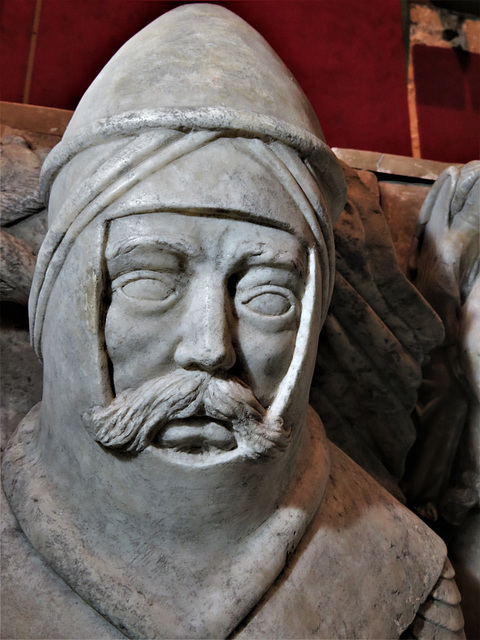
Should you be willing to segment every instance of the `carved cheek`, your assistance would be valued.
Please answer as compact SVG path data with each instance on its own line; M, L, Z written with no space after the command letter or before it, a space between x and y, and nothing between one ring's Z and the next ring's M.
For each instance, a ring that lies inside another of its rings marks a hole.
M259 401L265 406L271 404L280 383L288 371L294 351L296 335L296 329L286 330L273 333L267 333L259 331L245 323L239 322L237 329L237 350L242 369L241 375L252 388Z
M173 369L173 355L177 341L177 335L179 323L177 313L173 310L163 314L150 310L137 301L133 302L120 294L114 293L107 313L105 327L105 336L106 348L113 368L113 381L116 394L127 388L134 388L145 381L166 373Z
M257 397L265 406L269 405L275 396L277 388L287 372L293 356L299 321L301 304L293 289L287 285L279 274L267 281L254 273L252 276L246 275L239 283L235 298L235 309L237 320L236 345L239 364L241 368L239 374L252 388ZM255 278L260 281L257 285Z

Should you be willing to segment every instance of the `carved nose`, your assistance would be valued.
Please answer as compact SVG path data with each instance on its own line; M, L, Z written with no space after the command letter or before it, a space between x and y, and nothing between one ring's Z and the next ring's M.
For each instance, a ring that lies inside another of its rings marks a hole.
M184 369L198 369L210 372L230 369L236 361L236 355L232 344L231 325L229 321L231 317L230 302L223 287L214 286L207 280L202 283L201 287L191 292L192 300L185 313L182 334L182 338L175 351L175 362Z

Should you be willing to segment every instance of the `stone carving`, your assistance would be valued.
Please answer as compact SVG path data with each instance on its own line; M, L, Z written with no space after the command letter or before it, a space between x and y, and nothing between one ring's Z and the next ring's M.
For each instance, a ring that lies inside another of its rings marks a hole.
M5 580L24 600L8 599L10 618L33 637L207 637L408 637L462 637L462 613L443 542L327 439L319 416L307 405L321 327L325 320L335 281L333 228L346 200L343 172L325 142L315 114L288 71L258 34L227 10L213 5L184 5L153 23L120 49L84 96L62 141L46 160L42 173L43 191L49 203L49 230L38 257L30 303L32 341L44 364L44 399L22 422L6 452L2 473L8 500L24 533L46 564L29 551L12 522L10 535L16 550ZM385 283L377 270L365 292L378 302L374 313L367 310L366 322L378 326L387 317ZM413 378L403 350L384 330L408 386L396 408L410 404ZM340 349L349 343L339 330L343 312L339 301L328 332ZM39 629L43 597L55 604L54 615ZM22 571L18 557L30 559L34 578ZM347 207L343 233L356 228ZM340 364L358 365L351 349ZM428 347L429 338L418 344L418 361ZM356 277L347 263L343 273Z
M48 153L48 136L32 135L27 137L20 132L9 127L2 127L2 136L0 146L0 164L1 168L0 191L1 225L4 226L28 217L41 211L44 207L39 191L38 177L42 163Z
M353 169L343 166L348 188L347 204L334 229L336 252L335 285L332 300L320 340L310 399L312 405L322 417L328 437L398 498L405 500L397 485L404 474L406 457L416 437L416 429L410 416L417 399L417 391L422 379L422 365L426 354L443 339L443 326L436 315L402 273L397 262L387 223L379 202L378 194Z
M409 503L428 520L433 521L448 542L458 576L458 583L464 597L467 636L476 637L480 628L478 605L480 594L480 415L480 247L480 162L474 161L460 168L451 167L442 174L432 189L422 208L417 233L418 242L412 254L411 271L417 286L441 317L445 328L445 339L433 352L425 370L425 382L420 391L417 415L418 438L409 455L409 470L403 484Z
M28 300L29 293L35 267L35 256L28 245L27 245L7 232L0 231L0 268L1 272L0 281L0 300L8 301L26 305Z
M406 485L409 498L422 512L436 519L439 512L448 521L456 525L460 525L468 512L480 504L480 353L479 349L480 243L480 162L474 161L460 168L451 167L442 174L426 199L420 215L417 236L418 253L413 253L411 266L418 288L442 318L446 334L443 343L433 353L425 375L429 383L420 396L422 408L419 418L419 438L411 455L414 464Z
M35 266L35 254L46 232L46 216L41 215L45 208L40 197L38 184L41 165L49 150L49 136L33 135L24 136L18 131L6 126L2 128L0 144L0 225L2 229L0 233L0 300L26 305Z

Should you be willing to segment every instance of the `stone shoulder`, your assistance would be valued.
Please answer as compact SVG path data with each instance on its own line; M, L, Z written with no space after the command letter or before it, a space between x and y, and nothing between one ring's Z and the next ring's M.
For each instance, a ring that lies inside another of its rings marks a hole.
M72 640L99 638L110 640L126 637L105 620L102 616L89 606L59 577L46 564L31 546L21 530L9 506L2 489L1 491L1 591L1 637L5 640L16 638L32 639L63 639L68 638Z
M442 572L446 557L446 548L442 540L410 511L401 504L335 446L331 445L331 473L324 500L296 551L289 557L285 569L236 634L238 638L266 637L289 638L399 638L412 623L419 609L432 591Z

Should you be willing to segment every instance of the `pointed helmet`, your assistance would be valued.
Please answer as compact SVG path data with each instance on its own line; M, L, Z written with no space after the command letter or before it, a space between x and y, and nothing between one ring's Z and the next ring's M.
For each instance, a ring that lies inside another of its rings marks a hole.
M316 217L326 217L324 224L330 227L340 214L345 201L345 185L343 175L335 156L325 143L321 127L309 102L290 72L264 39L238 16L217 5L199 4L182 6L160 17L128 41L109 62L94 81L80 102L62 140L47 158L43 168L41 180L45 201L49 203L49 232L40 255L31 298L31 325L33 342L39 355L44 312L51 289L70 247L69 230L74 226L78 235L80 214L104 187L105 181L93 188L85 185L101 164L102 149L108 159L116 142L141 136L148 141L159 129L187 133L200 131L281 143L300 158L321 189L322 206L315 211ZM59 181L65 191L67 181L69 192L81 183L82 204L68 209L57 205L56 200L64 201L64 194L50 199L52 186ZM81 171L86 164L91 168L91 175Z
M167 13L136 35L116 54L86 92L62 140L43 164L42 185L48 203L49 229L38 259L30 303L32 338L38 354L44 353L44 389L41 409L29 436L38 472L49 480L48 504L56 504L56 515L68 514L85 546L72 539L63 544L56 522L44 552L50 564L68 582L88 601L101 602L110 598L117 612L116 590L109 590L105 577L89 580L97 571L98 552L92 532L101 531L107 555L118 558L117 541L122 540L136 556L139 545L154 539L179 575L169 543L181 534L201 545L221 534L226 552L232 529L244 549L243 539L279 513L288 520L292 535L298 541L322 499L329 472L328 453L319 419L307 407L317 350L318 337L330 300L334 276L333 224L346 199L342 169L325 143L314 112L291 74L260 35L235 15L220 6L187 4ZM266 410L273 423L282 425L288 444L277 457L262 457L262 465L232 449L196 465L172 460L161 450L148 446L132 459L128 453L107 451L85 429L84 414L113 403L115 393L105 331L110 281L105 258L108 237L117 219L152 212L157 216L169 212L222 219L228 217L283 229L297 236L305 253L304 284L291 360ZM165 604L156 586L163 578L157 563L137 565L122 558L122 566L131 567L138 585L152 582L152 612L129 607L136 620L129 628L135 637L151 636L155 606ZM249 593L243 610L237 606L237 598L227 598L235 612L216 616L203 636L226 637L249 610ZM268 570L262 565L259 593L270 585L286 561L284 539L268 533L268 540L278 540ZM21 524L31 540L44 540L44 523L53 519L24 517ZM65 567L77 567L77 550L93 549L95 570L83 572ZM18 514L23 504L34 504L19 492L13 499ZM114 562L111 583L121 582ZM298 487L298 499L290 500L290 489ZM190 627L181 629L185 637L193 637ZM120 615L102 607L114 621ZM204 614L209 617L212 609L207 599ZM205 536L203 532L216 530L216 536ZM124 581L131 591L130 573ZM217 504L224 510L219 522ZM306 480L311 469L316 478ZM285 511L277 508L284 499Z
M79 407L108 403L112 396L103 340L103 303L105 287L102 250L109 220L130 214L142 183L156 173L163 171L154 210L178 210L177 204L200 209L206 197L221 217L231 211L245 219L287 229L309 246L309 273L294 358L274 408L283 417L289 405L292 421L305 414L319 330L325 318L332 291L334 275L333 225L345 202L345 184L341 167L323 139L321 128L307 99L289 71L262 37L239 17L219 5L188 4L163 15L126 43L114 56L85 93L61 141L46 160L42 173L42 184L49 211L49 230L38 258L30 302L32 340L38 356L48 341L45 369L69 367L65 360L84 362L85 396L76 391ZM235 167L228 167L221 159L225 144L242 169L244 180L234 181ZM266 167L272 183L258 182ZM66 347L62 356L56 346L59 340ZM171 178L172 174L185 176L179 181ZM49 303L61 299L61 305Z

